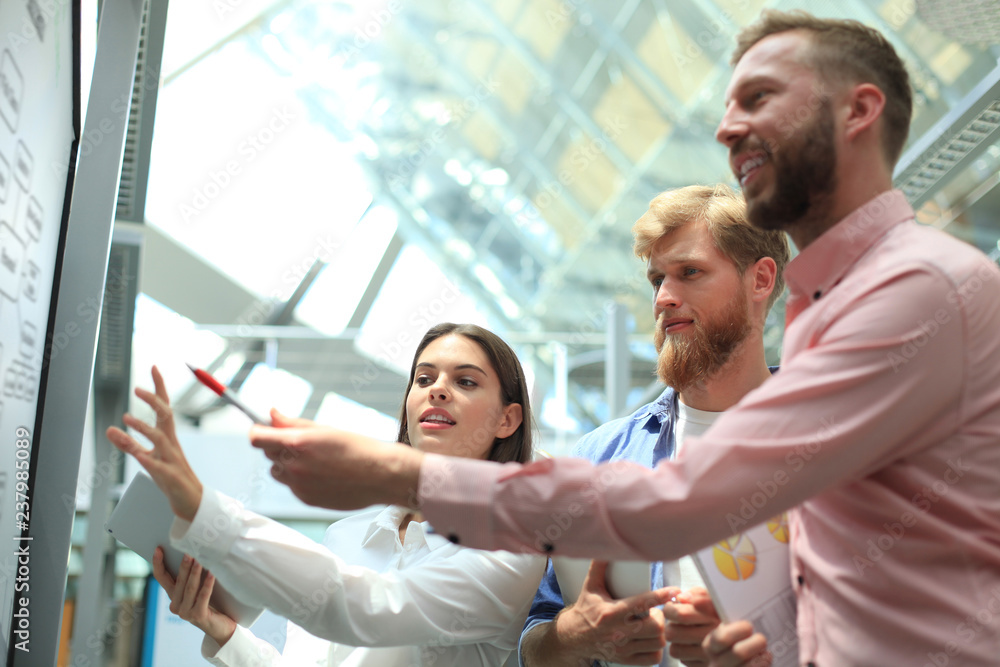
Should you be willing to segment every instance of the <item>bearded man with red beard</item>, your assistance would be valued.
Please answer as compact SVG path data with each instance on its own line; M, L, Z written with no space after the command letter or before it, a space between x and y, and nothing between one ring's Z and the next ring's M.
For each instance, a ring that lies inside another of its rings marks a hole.
M684 456L684 442L704 432L720 414L769 377L762 340L766 315L784 288L780 273L790 256L784 233L760 230L747 223L743 198L726 186L687 186L659 194L633 228L636 255L645 261L653 299L654 341L658 354L657 375L667 387L656 400L623 417L600 427L577 442L571 455L598 463L625 460L654 467L662 460ZM718 623L718 617L690 556L675 562L655 563L651 586L672 597L681 592L678 603L651 608L646 616L635 612L658 598L637 596L619 601L610 598L605 582L605 563L594 562L577 601L566 606L551 562L538 590L521 637L520 654L522 667L577 666L592 661L644 665L670 665L704 658L701 641Z

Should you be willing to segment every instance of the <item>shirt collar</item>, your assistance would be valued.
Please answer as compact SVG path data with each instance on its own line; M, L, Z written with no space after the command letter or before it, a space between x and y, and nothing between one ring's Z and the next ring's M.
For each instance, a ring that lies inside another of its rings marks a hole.
M666 387L658 398L635 412L632 418L635 422L650 416L654 416L662 422L664 416L675 414L676 407L677 393L672 387Z
M798 254L786 267L784 275L792 297L807 297L811 302L817 300L838 283L853 265L892 227L914 217L914 211L900 190L889 190L868 201L825 232Z
M362 540L362 544L367 545L379 532L388 532L396 534L403 519L409 511L399 506L388 506L377 514L370 524Z
M384 535L389 539L395 540L398 535L398 531L402 522L407 515L411 513L410 509L398 506L386 506L372 521L362 540L362 546L368 546L375 540L377 535ZM440 537L428 533L428 523L419 521L415 526L407 531L407 541L419 540L432 551L443 545L450 544L445 538L434 539ZM414 528L419 528L414 533Z

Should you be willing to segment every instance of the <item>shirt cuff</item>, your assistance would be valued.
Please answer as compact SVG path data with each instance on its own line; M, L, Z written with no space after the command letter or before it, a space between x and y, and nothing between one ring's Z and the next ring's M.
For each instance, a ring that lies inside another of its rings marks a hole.
M202 499L193 521L189 522L175 517L170 533L171 546L188 554L206 566L219 561L227 555L233 543L240 534L242 528L241 515L243 508L241 503L212 489L204 488Z
M495 484L504 467L492 462L425 453L421 466L418 492L421 510L436 532L454 543L481 549L493 550L492 513L491 508Z
M237 624L236 632L221 648L216 641L207 635L204 638L201 648L202 657L214 665L222 667L265 667L276 664L277 652L271 645L258 638L247 629Z

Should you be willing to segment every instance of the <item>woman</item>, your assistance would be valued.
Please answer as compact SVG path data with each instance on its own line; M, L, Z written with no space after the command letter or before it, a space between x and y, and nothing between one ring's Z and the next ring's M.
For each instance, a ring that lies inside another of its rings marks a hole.
M159 372L153 367L154 393L136 388L136 395L154 408L158 419L154 427L126 414L124 423L146 436L155 446L148 451L120 429L111 427L106 434L118 448L139 460L168 497L176 516L170 543L187 554L175 579L164 569L160 549L154 559L154 575L171 597L171 610L206 632L202 654L216 665L342 665L384 667L419 665L452 666L501 665L516 644L545 563L535 556L465 549L432 532L420 516L400 507L370 510L337 522L328 529L323 547L291 529L241 508L235 501L202 486L184 458L176 438L168 398ZM498 461L528 462L531 456L530 408L523 372L514 352L496 335L475 325L446 323L431 328L421 341L413 360L400 421L399 440L424 451ZM202 579L202 563L216 575L233 594L247 602L267 607L291 620L283 655L207 604L216 579L210 573ZM275 427L322 428L305 420L293 420L271 411ZM314 643L300 628L326 640L317 658Z

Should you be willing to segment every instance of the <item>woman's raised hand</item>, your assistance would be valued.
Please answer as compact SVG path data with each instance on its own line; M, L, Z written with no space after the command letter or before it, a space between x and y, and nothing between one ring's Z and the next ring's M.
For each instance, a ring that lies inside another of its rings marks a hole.
M153 449L146 449L130 435L118 427L109 427L106 432L107 437L119 450L134 457L145 469L167 497L176 516L189 521L193 520L201 501L203 490L202 485L186 460L176 436L173 414L162 376L154 365L152 371L155 393L139 388L135 388L135 394L154 409L156 425L149 425L129 414L124 414L123 423L144 435L153 445Z

